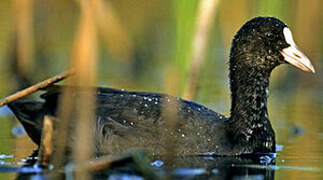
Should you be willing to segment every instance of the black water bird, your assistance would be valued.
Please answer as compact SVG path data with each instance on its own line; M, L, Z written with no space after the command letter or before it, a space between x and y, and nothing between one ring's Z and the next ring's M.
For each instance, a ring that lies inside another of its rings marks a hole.
M132 149L143 149L156 154L165 152L167 137L171 136L173 140L177 142L176 149L177 154L199 154L210 153L218 155L239 155L249 153L262 153L275 152L275 134L269 120L267 109L267 102L269 82L271 71L280 64L291 64L305 71L314 72L314 68L309 60L298 48L294 42L291 32L285 23L273 17L256 17L244 24L234 37L231 48L229 64L229 73L232 105L230 117L226 117L197 103L162 94L143 92L131 92L106 88L97 88L96 127L96 132L98 136L99 151L111 153ZM61 93L59 89L50 90L41 96L45 101L34 102L18 101L8 104L34 142L40 144L42 121L45 114L56 115L58 100ZM177 108L177 121L176 128L172 132L165 123L166 114L162 113L164 108L175 104Z

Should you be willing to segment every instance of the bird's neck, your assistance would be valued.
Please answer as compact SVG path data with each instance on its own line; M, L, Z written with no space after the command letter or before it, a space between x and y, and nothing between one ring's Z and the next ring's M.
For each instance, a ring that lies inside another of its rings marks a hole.
M268 90L269 86L270 72L268 71L263 71L252 68L246 68L230 64L230 77L231 99L232 100L230 121L232 124L231 128L235 129L236 126L236 132L241 133L236 135L249 142L249 138L256 138L255 141L262 141L263 143L270 142L274 141L274 133L268 118L267 105ZM263 137L255 137L254 134L260 135ZM272 138L272 139L261 139L265 137ZM271 146L273 145L264 144L263 146Z
M241 70L232 68L230 72L230 78L231 98L232 102L231 109L231 117L238 116L240 120L242 118L249 122L255 122L263 120L268 119L267 108L267 102L269 83L270 73L259 71L252 68Z

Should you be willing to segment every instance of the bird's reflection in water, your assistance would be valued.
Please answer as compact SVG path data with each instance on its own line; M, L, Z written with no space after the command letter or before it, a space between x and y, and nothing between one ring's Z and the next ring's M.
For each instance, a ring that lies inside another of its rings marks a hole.
M170 175L176 179L239 179L274 179L274 170L271 166L275 165L275 153L269 154L253 154L241 156L188 156L174 157L171 166L165 163L159 171L160 172Z
M275 169L271 168L275 163L275 153L269 154L256 154L240 156L214 156L210 155L194 156L176 156L169 158L170 157L155 156L151 157L151 162L149 170L147 170L154 174L153 179L166 179L164 178L173 179L274 179ZM151 179L151 176L147 178L147 173L141 171L132 160L125 160L115 164L113 167L93 174L93 178L96 179ZM31 179L35 178L40 179L49 179L49 172L45 172L39 173L39 171L34 173L19 173L16 179ZM67 174L60 174L65 178L71 176ZM171 158L171 162L166 162L170 160Z

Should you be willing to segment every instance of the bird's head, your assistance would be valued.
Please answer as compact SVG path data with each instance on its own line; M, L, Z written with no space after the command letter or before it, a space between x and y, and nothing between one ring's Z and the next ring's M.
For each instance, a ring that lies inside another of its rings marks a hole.
M263 71L267 71L271 72L272 69L281 64L288 63L297 67L305 71L315 72L312 64L305 54L301 52L295 43L291 32L285 23L273 17L257 17L250 20L242 26L233 39L230 57L230 67L235 68L255 68Z

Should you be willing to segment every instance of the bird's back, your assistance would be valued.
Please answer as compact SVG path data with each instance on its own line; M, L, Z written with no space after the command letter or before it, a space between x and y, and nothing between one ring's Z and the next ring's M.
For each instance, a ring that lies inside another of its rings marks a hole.
M226 151L221 144L225 143L225 131L223 125L226 117L196 103L184 100L163 94L140 92L131 92L107 88L97 88L97 103L95 108L96 114L95 124L96 128L95 134L97 151L105 153L112 153L135 149L140 149L159 154L165 152L171 140L175 143L178 154L191 154ZM38 102L39 106L37 111L26 111L26 106L36 103L26 102L19 102L13 103L10 107L26 129L29 136L32 134L34 142L39 143L38 137L40 138L42 119L45 114L57 116L58 100L61 94L61 88L58 86L49 89L46 93L41 96L46 101L43 103ZM28 126L32 126L37 127L37 131L29 132L25 125L26 121L35 123L28 123Z

